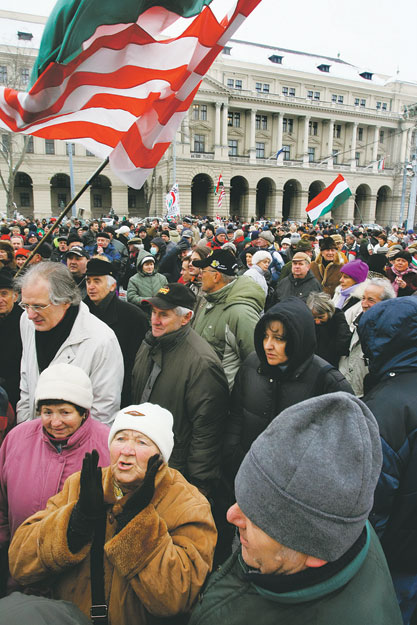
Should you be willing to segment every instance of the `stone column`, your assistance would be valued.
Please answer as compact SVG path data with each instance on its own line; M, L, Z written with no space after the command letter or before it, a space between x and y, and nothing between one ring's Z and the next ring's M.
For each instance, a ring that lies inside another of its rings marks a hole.
M250 122L249 145L249 155L250 159L249 159L251 163L256 163L256 109L250 109Z
M400 159L399 159L401 163L405 163L404 162L406 158L407 141L408 129L402 127L401 130L402 130L401 139L400 155Z
M276 138L275 153L282 148L283 136L283 114L278 111L276 119L277 119ZM284 152L281 152L277 160L277 165L282 167L283 163Z
M356 196L352 195L346 201L343 206L343 211L342 220L345 222L352 223L352 225L354 221L355 201L355 197Z
M220 145L221 157L223 159L228 159L228 105L223 103L222 108L222 119L221 142L221 147Z
M214 144L214 157L217 161L221 156L221 103L216 101L215 106L215 111Z
M117 185L113 184L111 189L112 199L112 207L117 215L128 215L128 191L126 185Z
M328 152L327 156L330 156L327 161L327 168L330 170L334 169L333 168L333 159L332 155L333 147L334 123L334 119L329 119L328 126Z
M377 158L378 154L379 136L380 126L375 126L374 129L374 134L372 150L372 168L373 172L377 172L378 170L378 165Z
M270 210L267 217L273 220L277 220L282 221L282 212L283 190L281 189L276 189L272 192L271 199L271 203Z
M33 184L32 192L33 194L33 214L38 218L47 218L58 215L62 210L57 207L51 207L51 188L49 182ZM20 212L25 213L25 209L20 209ZM89 193L88 191L84 194L89 197ZM80 200L77 204L77 208L81 202L81 197ZM69 199L69 193L68 195L68 201ZM84 199L83 195L82 199Z
M309 132L309 128L310 116L305 116L304 120L303 137L303 144L302 153L303 167L309 167L308 143Z
M357 131L358 123L353 121L352 125L351 146L350 167L351 171L356 171L356 158L355 160L356 144Z

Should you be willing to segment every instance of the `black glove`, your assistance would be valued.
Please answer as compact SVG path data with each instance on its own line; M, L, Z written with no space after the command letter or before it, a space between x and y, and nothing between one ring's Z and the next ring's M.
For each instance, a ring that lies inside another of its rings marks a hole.
M141 485L128 500L125 505L121 514L117 516L117 525L116 534L120 531L140 512L149 505L153 497L155 490L155 477L157 472L163 461L159 454L157 454L149 458L146 473L143 481Z
M77 553L92 537L96 522L103 518L105 511L102 483L102 474L101 467L98 467L99 455L97 451L93 450L91 454L87 452L84 458L80 478L80 492L78 501L73 510L70 519L67 531L67 539L69 548L72 553Z

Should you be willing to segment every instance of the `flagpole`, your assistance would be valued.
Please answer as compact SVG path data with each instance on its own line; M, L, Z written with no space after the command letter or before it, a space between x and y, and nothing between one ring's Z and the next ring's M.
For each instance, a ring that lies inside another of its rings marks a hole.
M94 180L109 163L109 157L107 157L92 175L86 182L80 190L70 201L60 214L55 223L53 229L56 229L73 206L92 183ZM17 277L24 268L28 265L30 261L36 253L38 249L46 240L51 234L52 230L45 233L41 240L37 243L35 247L26 259L24 263L16 273L15 277Z

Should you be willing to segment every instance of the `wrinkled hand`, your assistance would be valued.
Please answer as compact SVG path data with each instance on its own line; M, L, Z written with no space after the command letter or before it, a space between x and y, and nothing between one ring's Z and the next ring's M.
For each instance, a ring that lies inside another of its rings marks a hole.
M149 458L146 473L143 481L140 486L127 501L123 509L123 511L117 518L117 532L121 531L135 516L149 505L153 497L155 490L155 478L158 470L163 463L161 455L157 454Z
M102 482L102 472L101 467L98 467L99 456L98 451L94 449L91 454L87 452L84 457L83 462L80 479L80 491L78 505L80 510L86 517L93 518L101 516L104 510L104 500Z

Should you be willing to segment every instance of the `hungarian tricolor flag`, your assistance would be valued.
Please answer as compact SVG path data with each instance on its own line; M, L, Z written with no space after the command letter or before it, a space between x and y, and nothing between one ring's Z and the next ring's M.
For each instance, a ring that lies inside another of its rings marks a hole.
M207 70L232 35L261 0L58 0L46 25L39 52L33 71L30 90L25 93L2 87L0 91L0 128L50 139L60 139L78 142L99 157L110 157L111 168L129 186L139 189L169 146L182 119L189 107Z
M352 193L346 181L340 173L335 180L327 187L317 195L314 199L310 201L306 209L308 217L315 226L319 218L344 203Z

